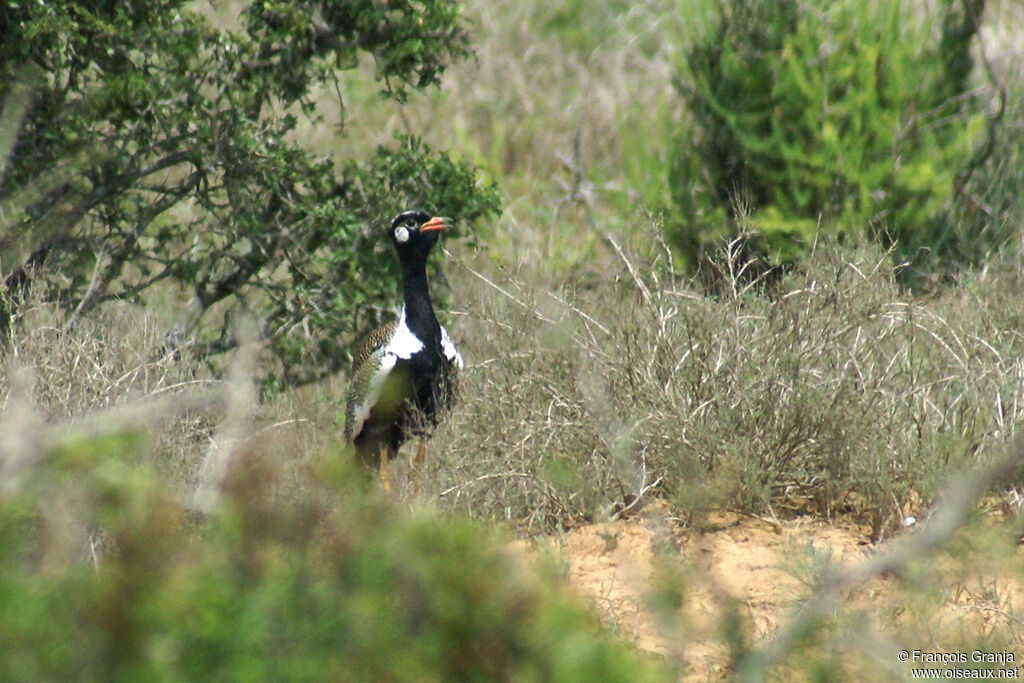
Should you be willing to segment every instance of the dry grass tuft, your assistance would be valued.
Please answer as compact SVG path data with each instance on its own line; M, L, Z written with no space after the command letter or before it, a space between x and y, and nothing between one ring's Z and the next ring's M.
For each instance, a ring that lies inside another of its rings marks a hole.
M469 358L463 398L452 419L437 437L429 493L453 507L542 530L629 511L642 496L667 496L693 519L723 507L751 513L852 514L870 525L876 538L898 527L905 515L924 516L948 473L985 457L1012 434L1024 407L1024 371L1020 328L1006 317L1015 309L989 306L977 295L985 279L927 301L901 294L887 255L872 249L851 250L822 245L800 269L786 276L770 296L742 283L740 263L724 269L737 275L717 298L698 295L688 281L666 273L662 265L633 263L624 251L618 278L586 288L562 283L545 284L525 266L508 274L479 263L454 266L453 278L463 311L452 312L453 327Z
M171 351L165 347L166 327L159 317L134 305L125 303L107 305L88 315L74 318L55 305L30 304L16 317L0 356L8 380L0 388L0 406L6 414L17 410L39 424L70 424L103 410L136 406L146 401L168 400L219 387L220 383L204 365L188 355L187 346ZM201 413L186 412L152 428L154 463L182 487L190 485L198 467L202 444L207 441L213 423Z

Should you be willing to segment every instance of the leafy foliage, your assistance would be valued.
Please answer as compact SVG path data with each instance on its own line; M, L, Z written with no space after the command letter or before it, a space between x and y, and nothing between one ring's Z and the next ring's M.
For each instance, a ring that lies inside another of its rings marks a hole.
M403 100L411 89L433 85L446 67L467 54L467 39L457 4L439 1L327 3L294 1L246 4L237 29L214 26L190 4L178 1L111 3L6 3L0 14L4 82L28 81L35 94L21 125L0 191L19 210L2 224L7 249L24 257L7 280L7 297L18 297L28 285L46 285L47 296L80 313L112 299L144 299L156 283L171 283L186 302L174 333L180 338L198 338L197 349L208 356L236 345L230 326L238 310L254 311L282 364L285 381L307 381L335 371L344 359L337 349L339 336L350 335L377 315L372 305L390 294L390 257L380 259L377 230L398 210L414 205L451 215L465 225L497 213L498 199L494 187L478 183L473 169L435 152L414 138L400 138L369 160L336 167L327 155L306 150L301 136L319 122L312 87L337 82L339 69L354 68L361 54L372 55L385 96Z
M133 463L146 448L136 433L113 430L113 437L76 439L46 453L32 453L37 464L16 490L8 486L0 497L0 599L0 675L6 680L72 679L229 680L258 678L321 680L667 680L663 672L602 633L594 617L556 588L554 575L539 581L524 571L474 524L403 512L352 484L362 480L337 453L298 473L287 474L279 457L251 452L239 454L226 479L219 511L190 532L189 515L145 465Z
M771 250L788 258L820 229L839 232L866 231L886 245L894 242L904 256L914 258L922 247L946 256L953 248L942 220L952 198L978 161L987 120L982 102L967 80L973 65L970 50L985 4L983 0L944 0L935 14L903 2L819 2L732 0L721 10L715 30L690 50L676 83L693 115L694 129L676 137L670 183L677 212L677 237L693 253L724 232L734 232L737 217L766 236Z

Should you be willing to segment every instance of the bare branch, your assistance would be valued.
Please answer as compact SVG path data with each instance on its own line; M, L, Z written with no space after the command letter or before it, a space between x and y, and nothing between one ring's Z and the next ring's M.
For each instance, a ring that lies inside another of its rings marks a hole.
M898 571L914 559L922 557L946 544L963 524L979 498L993 486L1017 474L1024 463L1024 440L1018 439L1004 454L979 469L953 478L954 483L948 487L936 512L927 523L861 564L839 568L825 575L815 596L801 606L798 611L770 642L741 661L738 668L739 680L757 682L766 680L768 671L792 652L802 638L817 629L832 612L844 589L861 584L873 578Z

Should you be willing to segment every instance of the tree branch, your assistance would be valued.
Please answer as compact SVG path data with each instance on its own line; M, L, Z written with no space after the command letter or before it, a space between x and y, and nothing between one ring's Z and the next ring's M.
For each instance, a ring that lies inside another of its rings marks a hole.
M1024 439L1017 439L1003 454L986 465L953 478L953 483L947 487L935 514L920 528L878 552L873 558L854 566L840 567L824 575L815 596L803 604L770 642L745 657L738 663L737 672L740 680L758 683L767 679L768 670L779 663L796 649L802 640L817 630L832 613L843 591L850 587L862 584L876 577L899 571L913 559L922 558L946 544L963 524L979 498L994 486L1019 477L1024 463Z

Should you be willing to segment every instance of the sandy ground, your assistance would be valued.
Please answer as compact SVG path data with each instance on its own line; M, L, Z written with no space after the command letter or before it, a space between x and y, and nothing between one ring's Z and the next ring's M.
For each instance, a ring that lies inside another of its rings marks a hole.
M594 603L605 624L625 639L634 641L640 648L687 664L685 680L717 680L726 676L727 654L719 634L723 605L731 605L743 616L755 642L774 635L781 621L811 593L809 580L826 562L853 563L874 551L865 528L805 518L777 521L725 513L711 519L703 532L684 530L665 504L657 500L631 519L584 526L534 544L559 553L567 566L569 582L575 591ZM887 590L884 581L864 592L865 600L885 601ZM659 609L655 606L673 602L651 598L666 595L665 587L677 589L676 607ZM1018 582L1013 588L1015 603L1024 607L1024 591Z

